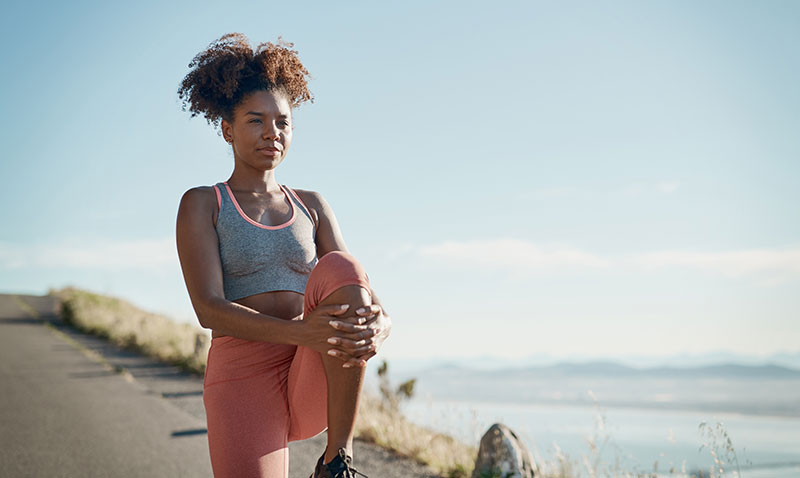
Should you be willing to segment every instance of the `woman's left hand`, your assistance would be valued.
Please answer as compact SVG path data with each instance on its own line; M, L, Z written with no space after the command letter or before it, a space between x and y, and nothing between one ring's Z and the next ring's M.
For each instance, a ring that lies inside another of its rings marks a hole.
M356 366L363 367L369 359L375 356L390 333L392 323L390 317L384 314L381 305L373 304L368 307L361 307L356 312L356 316L352 318L356 322L367 326L362 339L357 341L335 336L331 339L337 343L331 343L347 350L335 349L335 356L344 361L343 367L347 368ZM342 326L337 320L330 325L337 330L343 330L346 326ZM347 318L342 322L350 322Z

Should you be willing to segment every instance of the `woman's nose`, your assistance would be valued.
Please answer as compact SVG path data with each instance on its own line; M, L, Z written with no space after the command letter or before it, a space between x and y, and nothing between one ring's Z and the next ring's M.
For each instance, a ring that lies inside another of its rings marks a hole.
M268 123L264 131L263 135L266 140L271 138L275 139L279 139L280 135L279 130L276 125L272 124L273 123Z

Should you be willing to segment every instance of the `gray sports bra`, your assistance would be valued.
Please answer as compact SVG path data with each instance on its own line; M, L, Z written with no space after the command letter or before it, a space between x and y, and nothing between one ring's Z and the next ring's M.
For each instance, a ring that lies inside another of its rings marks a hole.
M293 190L285 186L280 186L291 206L292 214L288 222L275 226L267 226L250 219L242 210L226 182L219 182L214 187L217 197L219 209L216 229L219 240L219 250L222 267L225 299L234 300L263 292L285 290L304 294L308 276L317 262L314 223L309 211Z

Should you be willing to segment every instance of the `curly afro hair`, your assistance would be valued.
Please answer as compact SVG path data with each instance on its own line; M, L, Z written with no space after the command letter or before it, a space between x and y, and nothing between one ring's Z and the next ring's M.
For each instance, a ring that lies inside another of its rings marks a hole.
M259 44L255 50L250 47L247 37L240 33L229 33L214 42L204 51L196 55L188 66L192 69L184 78L178 90L179 97L182 101L182 110L186 111L188 107L192 117L202 114L212 126L218 127L221 120L232 121L235 107L249 94L259 90L278 91L284 94L293 108L307 101L313 102L313 97L307 87L307 79L310 75L299 59L292 43L285 42L279 36L277 45L269 42Z

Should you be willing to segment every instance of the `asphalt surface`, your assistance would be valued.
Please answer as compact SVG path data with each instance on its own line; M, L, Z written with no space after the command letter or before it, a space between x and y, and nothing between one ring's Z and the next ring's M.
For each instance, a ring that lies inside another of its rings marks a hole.
M0 294L0 477L211 477L202 394L202 377L116 347L99 338L81 333L62 323L57 315L57 302L53 297ZM434 478L434 474L418 463L397 456L372 444L355 440L355 466L371 478ZM290 443L290 478L307 478L325 446L324 434L313 439Z

